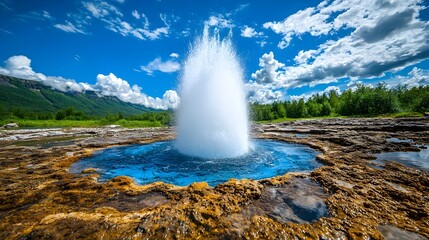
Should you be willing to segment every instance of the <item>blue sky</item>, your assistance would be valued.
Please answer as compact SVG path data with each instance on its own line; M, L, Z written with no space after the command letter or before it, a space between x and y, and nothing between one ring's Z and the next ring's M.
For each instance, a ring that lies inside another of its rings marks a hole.
M219 29L223 36L232 30L232 41L242 62L245 73L245 86L249 101L265 103L307 97L314 93L332 90L339 91L354 87L358 83L374 85L384 80L391 87L401 83L416 86L429 84L429 16L428 1L406 0L246 1L104 0L66 1L42 0L37 1L11 0L0 0L0 62L0 73L39 81L60 91L76 91L95 90L104 95L116 96L123 100L157 108L175 108L179 101L177 94L181 69L192 43L202 32L205 24L212 29Z

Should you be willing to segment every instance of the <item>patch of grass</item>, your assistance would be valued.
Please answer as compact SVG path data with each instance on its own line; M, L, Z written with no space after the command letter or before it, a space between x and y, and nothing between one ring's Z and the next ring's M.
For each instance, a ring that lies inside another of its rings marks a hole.
M328 116L320 117L300 118L282 118L270 120L256 121L258 123L272 123L287 122L299 120L309 120L320 119L341 118L395 118L416 117L422 117L425 115L424 114L416 112L397 112L399 113L394 113L378 115L376 116L372 115L368 115L348 116Z
M158 121L147 121L129 120L122 119L113 123L113 124L123 126L121 127L130 128L137 128L154 127L161 127L165 126Z
M7 121L4 123L11 122L16 122L18 123L20 128L44 128L63 127L96 127L100 126L100 125L99 121L95 120L32 120L18 119L14 119L11 121Z
M423 113L415 112L398 112L400 113L395 113L379 115L378 117L383 118L396 118L413 117L423 117L424 115Z
M36 120L14 119L8 119L0 121L0 126L9 123L14 122L18 123L20 128L60 128L83 127L100 127L108 125L119 125L126 128L134 128L157 127L161 127L165 126L158 121L149 121L129 120L123 119L116 121L112 122L108 122L99 120Z

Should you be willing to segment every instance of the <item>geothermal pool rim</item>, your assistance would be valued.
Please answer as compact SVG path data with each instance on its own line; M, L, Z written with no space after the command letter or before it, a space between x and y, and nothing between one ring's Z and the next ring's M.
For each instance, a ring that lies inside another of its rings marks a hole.
M321 152L303 144L264 138L259 138L252 141L253 146L248 154L236 158L214 159L206 159L182 155L174 146L176 141L170 140L158 141L146 144L135 144L103 149L96 151L90 156L74 162L69 168L70 172L76 174L83 173L89 174L96 173L100 175L99 181L104 182L117 176L127 176L132 178L136 183L144 185L159 181L180 186L187 186L195 182L207 182L212 186L225 182L232 178L241 179L252 179L257 180L270 178L283 175L290 172L305 172L312 171L322 165L317 157Z

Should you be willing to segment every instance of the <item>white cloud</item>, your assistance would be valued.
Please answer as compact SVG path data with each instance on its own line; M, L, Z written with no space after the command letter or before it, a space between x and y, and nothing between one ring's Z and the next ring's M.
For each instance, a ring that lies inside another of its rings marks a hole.
M160 59L162 58L156 58L145 66L141 66L141 69L150 75L152 75L154 71L160 71L165 73L169 73L179 71L181 67L181 65L177 62L173 60L169 60L164 62Z
M259 66L262 68L251 75L253 79L254 79L259 83L272 83L276 81L280 81L283 77L283 72L277 70L286 66L275 59L274 60L274 56L273 52L269 52L271 53L265 53L259 60Z
M17 56L13 56L5 61L5 66L0 68L0 74L26 79L38 81L45 85L57 90L64 92L81 92L90 90L98 93L103 96L113 96L123 101L143 105L150 108L161 109L175 108L179 105L180 100L177 94L174 90L170 90L166 91L162 98L156 98L148 96L141 92L141 88L136 85L131 86L127 81L117 77L112 72L109 75L97 74L97 81L95 85L91 85L87 83L78 83L74 80L61 77L51 76L47 76L41 73L35 73L31 67L31 61L28 57L21 55Z
M264 47L267 43L266 39L269 37L265 36L263 32L258 32L253 28L246 25L245 26L241 28L241 36L247 38L253 38L257 39L256 43L260 45L262 47Z
M160 19L164 22L165 26L164 27L160 27L153 29L154 30L149 29L149 22L146 16L142 13L140 16L144 19L143 28L136 27L125 21L122 21L119 17L115 18L103 19L106 24L106 28L114 32L120 33L123 36L128 36L130 35L138 38L142 40L150 39L151 40L155 40L160 38L164 36L168 36L170 29L168 22L165 15L160 14Z
M18 56L13 56L9 58L5 61L5 66L4 68L0 68L0 73L17 77L22 78L33 80L43 80L47 77L42 74L34 72L31 67L31 60L25 56L21 55L16 55Z
M17 15L21 20L36 20L43 21L50 20L54 20L54 16L53 18L48 11L44 10L42 11L31 11L27 12Z
M169 32L169 27L160 27L150 31L152 30L144 29L135 29L139 32L143 33L145 37L150 38L148 39L155 40L160 38L163 36L168 36Z
M268 22L263 24L264 28L273 30L276 34L281 34L284 36L282 42L278 43L280 48L284 48L288 46L293 36L297 36L301 35L305 33L309 33L313 36L318 36L324 34L324 35L328 34L332 27L330 23L326 23L326 21L329 17L329 14L316 14L317 10L314 8L307 8L287 17L284 21L278 22Z
M363 81L359 80L350 80L347 85L347 88L353 90L353 91L356 90L359 85L363 85Z
M336 82L339 78L351 78L355 79L370 78L376 78L382 76L387 72L396 72L425 59L429 58L429 23L419 18L420 11L424 8L421 0L388 1L390 0L351 0L345 1L337 0L335 1L325 1L316 7L304 9L280 22L266 22L263 27L270 29L279 34L283 35L283 39L279 44L279 48L284 48L293 40L304 34L315 36L336 34L341 30L347 29L349 34L345 36L340 36L334 40L329 40L314 49L300 51L294 59L296 66L283 66L277 77L277 87L291 88ZM268 76L274 76L269 69L264 67L256 72L264 73ZM255 78L260 80L264 75Z
M0 2L0 7L8 11L12 11L13 9L10 7L4 2Z
M91 13L93 17L100 18L106 17L109 15L116 15L122 17L123 15L116 7L104 1L95 1L93 2L83 2L83 6Z
M140 13L136 10L132 10L131 14L135 19L143 21L134 24L123 20L123 13L113 5L105 1L99 0L95 0L90 2L88 1L82 3L83 9L77 14L66 14L70 20L66 20L66 24L56 24L55 27L67 32L78 33L82 33L86 34L85 28L91 24L91 21L97 20L102 22L105 26L105 28L112 31L120 34L123 36L132 36L142 40L155 40L169 35L170 31L169 19L166 14L160 14L159 16L164 25L162 26L151 29L149 27L149 21L147 17L144 13ZM172 15L173 21L179 18Z
M260 34L254 29L254 28L246 26L244 26L241 30L241 36L248 38L252 38Z
M179 106L180 100L180 99L176 91L172 90L167 90L164 94L162 100L163 100L164 108L175 109Z
M47 19L53 19L53 18L48 11L43 11L42 14L43 17Z
M294 59L296 63L300 64L304 64L309 62L309 60L314 59L315 55L319 53L320 53L320 51L314 50L307 50L309 51L300 50L298 54Z
M333 91L337 93L337 95L341 95L341 91L339 87L337 86L328 86L327 88L322 91L313 91L308 93L304 93L300 95L293 95L289 96L290 100L298 100L303 99L306 101L313 96L317 94L319 95L328 94Z
M12 35L14 34L10 31L0 28L0 31L10 35Z
M180 55L176 53L172 53L171 52L170 57L174 58L178 58L179 56Z
M149 29L149 21L147 17L144 13L141 13L141 17L142 17L144 21L143 20L143 25L144 29Z
M341 91L339 87L337 86L329 86L320 94L328 94L333 91L336 92L339 96L341 93Z
M137 19L140 19L140 15L137 10L133 10L132 15L133 16Z
M429 70L422 69L415 67L405 76L403 76L399 75L392 78L385 82L387 86L388 87L393 88L399 85L407 85L408 88L423 86L429 85ZM350 85L354 86L355 85L353 81L349 81L351 82L347 85L349 86Z
M138 20L142 19L143 21L143 28L145 29L149 29L149 21L146 15L143 13L140 14L137 10L133 10L132 15L132 16Z
M86 34L86 32L82 29L77 28L75 25L68 21L67 20L65 24L56 24L53 26L63 31L73 33L77 33Z
M0 67L0 73L3 74L20 78L39 81L45 85L57 90L65 92L70 91L83 92L81 91L86 90L87 85L81 84L83 83L78 83L74 80L70 79L66 79L62 77L48 76L43 75L45 74L34 72L31 66L31 60L25 56L21 55L9 57L5 62L5 67Z
M219 14L217 16L211 15L208 20L205 21L205 25L212 27L216 27L221 29L224 28L233 28L234 26L234 25L231 19L226 19L223 15Z
M260 40L262 41L257 41L258 44L262 47L264 47L267 43L267 41L265 40Z
M251 102L266 103L270 103L278 101L283 101L285 97L280 89L279 84L283 81L284 77L284 71L282 70L285 65L274 58L273 52L265 53L259 60L259 66L262 68L251 74L252 78L254 79L245 84L245 88L247 95L247 100Z
M253 81L250 81L244 85L246 93L247 99L250 102L255 103L255 102L267 104L265 103L271 103L281 101L285 100L284 99L284 97L281 91L275 90L274 91L271 85L263 84L258 83Z
M409 79L405 80L403 84L407 85L410 87L416 87L424 85L429 85L429 70L425 70L414 67L408 74L408 78Z
M100 91L102 95L107 96L113 96L117 97L121 100L127 102L144 105L144 106L157 109L162 109L175 108L179 105L180 100L177 94L174 90L170 90L166 91L162 98L154 98L147 95L141 92L141 88L136 85L130 86L128 82L122 79L117 77L112 73L108 75L98 74L97 77L97 82L94 86L94 88Z

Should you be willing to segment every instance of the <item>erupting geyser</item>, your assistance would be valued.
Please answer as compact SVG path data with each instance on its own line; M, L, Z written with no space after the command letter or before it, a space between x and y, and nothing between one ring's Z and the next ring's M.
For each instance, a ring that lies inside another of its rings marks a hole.
M179 107L177 132L178 136L176 147L182 154L204 158L233 158L244 154L249 150L248 127L248 116L243 83L243 72L233 48L230 37L220 40L219 35L209 36L209 28L205 27L203 35L193 46L185 63L180 88L181 103Z

